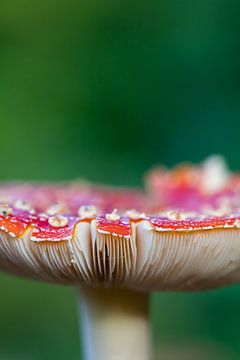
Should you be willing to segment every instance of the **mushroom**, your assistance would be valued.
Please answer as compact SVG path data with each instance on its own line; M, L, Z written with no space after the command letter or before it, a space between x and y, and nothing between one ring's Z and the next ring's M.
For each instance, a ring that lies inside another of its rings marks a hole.
M240 177L229 172L223 173L223 164L221 159L214 157L200 166L184 165L170 171L162 168L152 170L147 177L147 193L134 190L120 190L112 188L97 187L84 183L42 185L38 184L1 184L0 193L4 195L4 203L0 204L0 267L3 271L38 280L72 285L76 286L80 311L85 359L90 360L136 359L146 360L151 358L151 346L148 314L149 292L158 290L185 291L203 290L235 283L240 280ZM211 176L215 185L211 184Z

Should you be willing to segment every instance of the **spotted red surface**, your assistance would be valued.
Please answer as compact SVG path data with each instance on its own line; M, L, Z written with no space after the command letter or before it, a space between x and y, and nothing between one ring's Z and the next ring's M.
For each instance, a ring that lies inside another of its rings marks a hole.
M36 217L33 222L34 229L32 233L32 238L36 240L36 241L53 240L65 240L71 237L74 227L74 226L79 219L75 217L68 217L68 223L66 226L60 227L54 227L49 224L48 219L44 219L42 218Z
M12 209L12 214L5 216L0 216L0 226L1 230L9 233L13 236L21 236L28 226L32 227L32 239L36 241L58 241L70 238L78 221L92 221L95 217L88 219L79 219L78 210L82 205L94 205L97 209L96 224L98 231L126 236L131 235L131 222L137 222L137 219L131 220L124 214L126 210L135 209L140 213L144 212L147 214L145 218L141 215L140 219L149 221L152 226L158 230L188 230L212 228L239 227L240 215L240 176L233 174L219 191L206 193L202 186L202 173L197 167L183 167L171 172L163 170L152 172L148 178L148 192L146 193L136 190L127 190L93 186L87 183L52 184L48 185L36 184L0 184L0 203L9 205ZM67 225L59 227L49 225L48 216L41 215L51 206L57 203L64 204L66 212L62 215L67 218ZM169 216L163 217L160 212L168 210L175 210L185 213L193 210L195 215L183 216L184 220L179 219ZM19 210L14 207L15 200L24 200L30 203L35 212ZM229 210L222 215L221 211L213 215L209 210L218 210L222 203L226 203ZM112 212L116 207L121 218L117 220L111 220L105 215Z
M69 239L73 233L75 224L79 221L92 221L95 217L80 220L77 214L79 208L83 205L95 205L101 213L108 213L117 207L121 212L133 206L137 208L143 208L145 195L141 192L134 190L123 191L118 189L93 187L89 185L79 185L75 184L63 185L39 185L13 184L0 186L0 203L1 197L5 200L1 203L7 203L11 208L13 212L7 216L0 216L0 226L2 230L20 237L28 226L32 226L32 239L36 241L55 241ZM99 229L125 236L130 235L130 221L126 218L116 222L106 221L105 223L104 218L99 219ZM66 213L62 215L67 218L68 222L65 226L58 227L49 225L49 216L46 215L46 211L52 204L61 203L65 205ZM25 211L14 208L14 202L19 199L27 201L36 212Z
M18 216L10 215L6 217L1 217L0 215L0 227L2 231L7 231L5 232L11 233L19 237L20 236L22 235L24 231L30 224L30 223L23 219Z
M113 233L122 236L130 236L131 234L131 226L129 218L125 217L122 217L118 220L107 220L105 216L98 216L96 220L97 228L98 230L109 233Z
M240 220L240 217L212 217L203 219L191 218L184 220L179 220L175 221L164 218L154 217L150 219L151 224L155 227L161 229L165 229L176 230L183 229L188 230L195 229L208 228L229 227L227 226L232 227L235 225L236 220Z

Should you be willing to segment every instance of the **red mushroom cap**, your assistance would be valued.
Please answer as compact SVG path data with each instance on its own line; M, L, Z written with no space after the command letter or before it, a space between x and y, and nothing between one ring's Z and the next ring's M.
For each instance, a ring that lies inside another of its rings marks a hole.
M214 157L198 167L190 165L179 167L171 171L164 169L153 170L148 176L147 183L148 193L130 189L123 190L93 186L87 183L57 184L1 184L0 191L0 268L5 271L36 279L70 284L77 283L121 287L137 290L192 290L220 286L239 281L238 269L240 264L240 176L228 173L221 159Z

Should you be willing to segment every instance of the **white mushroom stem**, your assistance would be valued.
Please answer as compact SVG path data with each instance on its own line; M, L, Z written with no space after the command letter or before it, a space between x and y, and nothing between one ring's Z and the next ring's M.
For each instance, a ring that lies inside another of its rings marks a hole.
M131 360L135 359L142 360L150 360L151 356L150 351L150 337L148 317L148 294L144 293L137 293L126 290L100 289L98 288L81 288L79 292L81 332L82 333L84 358L86 360Z

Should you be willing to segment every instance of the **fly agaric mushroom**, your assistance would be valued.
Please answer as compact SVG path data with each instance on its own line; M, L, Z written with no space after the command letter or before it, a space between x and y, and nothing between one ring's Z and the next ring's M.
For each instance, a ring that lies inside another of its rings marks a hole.
M189 291L206 289L234 283L240 281L240 177L228 172L220 158L213 157L200 166L184 165L173 170L157 169L148 174L147 182L148 194L138 191L122 190L94 187L88 184L33 185L19 184L1 184L0 189L0 198L4 200L0 206L0 268L4 271L38 280L75 285L79 290L81 319L84 324L83 332L85 353L86 360L138 359L145 360L150 359L150 347L148 321L148 295L150 291L160 290Z

